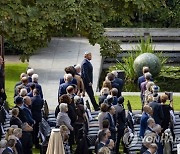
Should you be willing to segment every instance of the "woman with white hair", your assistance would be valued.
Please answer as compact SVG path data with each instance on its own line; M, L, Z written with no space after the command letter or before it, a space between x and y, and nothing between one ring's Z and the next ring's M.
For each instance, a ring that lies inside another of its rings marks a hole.
M68 107L66 103L61 103L59 106L60 111L57 116L56 125L58 127L62 125L63 125L67 126L70 131L68 132L69 134L71 130L72 132L73 131L73 127L71 125L71 121L67 113L68 109Z

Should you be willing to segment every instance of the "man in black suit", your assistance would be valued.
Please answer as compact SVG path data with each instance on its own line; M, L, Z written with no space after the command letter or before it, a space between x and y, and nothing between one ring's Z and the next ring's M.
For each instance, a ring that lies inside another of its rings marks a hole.
M15 130L14 128L13 135L15 135L16 139L17 142L16 142L15 146L18 153L19 154L23 154L23 149L22 144L20 140L20 139L22 136L22 129L18 128L16 128Z
M117 128L117 134L116 149L116 154L120 153L119 152L119 149L120 141L124 134L125 125L126 121L126 117L125 110L123 105L124 101L124 96L123 98L122 96L118 98L118 102L117 105L114 106L116 111Z
M116 124L115 120L113 116L115 115L115 110L114 106L110 106L108 112L105 117L104 119L107 119L109 122L109 129L111 133L111 137L110 138L114 140L115 143L116 139L116 130L117 132Z
M94 94L92 86L93 80L93 67L90 61L92 58L92 56L90 52L86 52L84 56L85 59L82 61L81 68L81 77L82 77L85 88L86 91L88 95L95 110L99 110L99 107L97 103L96 102L95 97L94 99Z
M6 147L7 145L6 149L1 153L4 154L15 154L13 150L15 146L15 141L16 143L15 139L12 139L8 140Z
M34 89L33 92L32 102L31 106L32 118L35 120L35 124L33 126L33 143L34 143L36 148L39 148L40 147L39 144L38 131L39 133L39 123L40 123L42 119L42 115L41 110L43 106L44 103L42 98L41 98L38 90L36 89Z
M97 153L102 147L106 146L108 140L108 136L106 132L106 130L101 130L98 135L98 140L97 149Z
M163 110L162 109L162 105L156 101L152 101L154 102L149 103L149 106L152 108L153 112L153 116L152 116L154 119L156 124L162 125L161 124L164 118Z

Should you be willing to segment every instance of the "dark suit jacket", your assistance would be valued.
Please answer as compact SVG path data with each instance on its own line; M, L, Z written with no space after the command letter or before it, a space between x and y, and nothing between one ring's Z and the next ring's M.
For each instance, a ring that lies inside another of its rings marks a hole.
M115 80L114 80L112 81L111 82L112 88L116 88L118 90L118 94L117 97L120 97L121 95L122 90L119 84L115 82Z
M117 121L116 119L117 124L117 128L120 129L124 129L125 127L126 120L125 109L123 108L124 107L119 104L118 104L114 106L116 110L116 117Z
M113 123L110 113L107 113L104 119L107 119L109 122L109 129L111 132L111 137L114 141L116 138L116 126L115 121L114 119L114 123Z
M25 105L23 105L22 108L25 114L26 120L27 118L27 122L29 125L33 125L34 123L34 119L32 117L32 113L30 109Z
M122 79L116 77L114 80L114 82L118 84L119 86L119 94L120 96L123 88L124 83Z
M143 112L140 123L140 136L144 137L144 134L147 128L147 121L149 118L148 114L144 112Z
M20 119L13 116L12 116L10 120L10 126L15 125L19 126L17 127L20 128L21 128L23 123L22 122Z
M148 106L152 107L153 111L153 117L155 121L155 123L161 125L162 121L164 118L163 110L162 109L162 105L157 102L152 102L148 104L150 105Z
M19 109L19 113L18 116L20 120L24 123L27 122L27 119L24 112L20 107L16 105L14 108L18 108Z
M99 105L101 105L107 97L109 95L107 94L99 96Z
M63 94L67 94L66 89L68 86L72 85L72 83L70 82L64 82L66 83L61 83L63 84L59 85L58 96L62 96Z
M103 147L106 145L100 142L99 144L98 142L97 148L97 152Z
M14 152L13 152L8 148L7 148L1 153L4 154L14 154Z
M145 76L143 75L139 77L138 80L138 86L141 91L141 83L144 82L145 82Z
M43 106L44 103L42 98L38 95L39 96L33 96L32 99L31 111L32 113L32 118L36 121L40 122L42 118L41 110Z
M87 87L89 83L93 83L93 67L91 63L86 59L84 59L81 65L81 76L83 80L85 87Z
M143 154L152 154L150 152L146 150Z
M40 84L37 83L39 82L31 82L27 84L27 87L30 89L31 84L34 83L35 84L35 88L38 90L41 97L43 100L43 93L42 88ZM30 92L30 91L31 90L27 91Z
M23 154L24 153L23 150L22 144L20 140L17 140L17 142L15 146L18 153L19 154Z
M77 85L77 81L74 77L71 82L71 84L73 84ZM60 78L60 80L59 85L65 83L64 78Z

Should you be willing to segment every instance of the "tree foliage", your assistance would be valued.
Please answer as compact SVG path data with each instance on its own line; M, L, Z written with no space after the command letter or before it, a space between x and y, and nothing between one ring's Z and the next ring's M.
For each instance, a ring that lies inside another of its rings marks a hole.
M32 54L39 48L46 46L49 41L50 41L52 36L70 36L78 35L87 37L92 45L95 45L96 43L100 44L101 48L101 55L116 56L120 51L120 47L118 42L109 39L104 35L104 26L108 21L118 17L120 24L129 24L132 18L134 18L137 11L140 10L147 12L154 7L156 3L160 3L152 0L0 0L0 34L4 35L6 39L10 41L14 46L23 52L23 59L29 58L27 57Z

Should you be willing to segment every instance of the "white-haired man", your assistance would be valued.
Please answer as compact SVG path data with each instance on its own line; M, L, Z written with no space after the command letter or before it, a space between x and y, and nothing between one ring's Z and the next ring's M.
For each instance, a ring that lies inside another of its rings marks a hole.
M32 82L32 76L34 73L34 69L32 68L30 68L27 70L28 80L29 83Z
M38 74L33 74L32 77L32 82L28 84L28 87L30 87L33 82L35 84L35 88L38 90L41 97L43 100L43 93L42 88L40 84L38 82L39 77Z
M14 128L13 135L15 135L16 139L17 142L16 142L15 146L18 154L23 154L23 149L22 144L20 140L20 139L22 136L22 129L20 128L16 128L15 130Z

